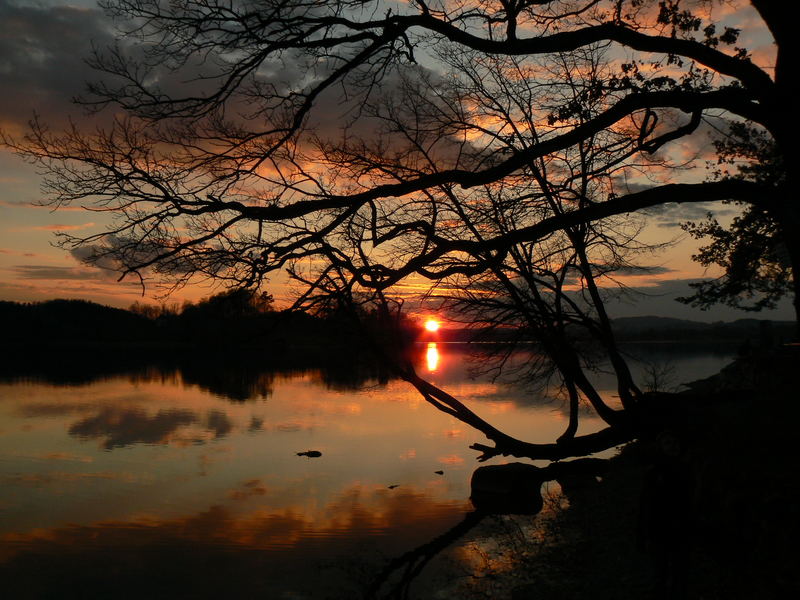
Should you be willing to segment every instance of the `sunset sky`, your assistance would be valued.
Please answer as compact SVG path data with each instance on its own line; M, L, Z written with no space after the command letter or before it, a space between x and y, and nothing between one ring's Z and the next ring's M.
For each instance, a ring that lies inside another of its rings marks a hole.
M55 129L68 122L70 115L80 116L81 109L71 104L70 99L82 93L85 81L97 78L83 61L93 45L104 46L114 38L113 28L92 0L0 1L0 127L13 136L21 133L34 113ZM73 254L54 246L56 232L89 233L102 231L105 215L73 209L55 211L35 205L43 198L36 170L6 150L0 148L0 300L35 301L56 298L82 298L125 308L138 299L153 302L155 290L146 289L144 299L137 281L117 282L114 273L83 265ZM678 304L673 298L688 291L687 281L711 275L689 259L698 243L684 237L678 223L702 216L712 208L722 217L733 215L730 207L694 206L666 209L652 215L642 237L649 242L676 241L673 247L642 260L654 268L645 275L624 278L628 284L649 294L634 304L617 304L610 309L616 317L654 314L707 321L736 319L753 315L725 308L704 312ZM726 23L744 29L743 42L760 66L769 66L773 47L764 32L753 27L758 18L749 6L729 13ZM670 151L689 157L709 148L707 130L673 146ZM206 285L178 292L172 300L194 299L214 293L214 287ZM788 300L779 309L760 318L792 319ZM279 299L284 293L280 285L270 290Z

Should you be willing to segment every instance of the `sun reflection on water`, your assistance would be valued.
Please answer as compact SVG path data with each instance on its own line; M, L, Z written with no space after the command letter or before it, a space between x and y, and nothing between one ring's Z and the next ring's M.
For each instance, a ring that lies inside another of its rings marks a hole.
M436 371L439 365L440 357L439 352L437 348L437 344L434 342L430 342L427 344L426 355L426 360L427 368L428 372L432 373Z

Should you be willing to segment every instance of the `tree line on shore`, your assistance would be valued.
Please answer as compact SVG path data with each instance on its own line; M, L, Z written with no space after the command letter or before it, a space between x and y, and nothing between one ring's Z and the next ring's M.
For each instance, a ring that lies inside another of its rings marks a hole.
M236 290L217 294L194 303L150 304L136 302L127 309L116 308L84 300L60 299L28 303L0 301L0 317L6 342L42 345L73 343L148 343L237 345L241 346L318 344L339 339L347 333L347 324L341 316L333 313L315 315L303 312L275 310L270 297L247 290Z
M85 300L63 299L23 303L0 300L0 321L6 343L38 344L80 342L105 343L162 343L213 344L255 346L265 345L294 346L346 343L358 334L347 315L334 311L306 312L275 309L271 295L240 289L216 294L196 302L150 304L136 301L127 309L116 308ZM794 322L753 319L709 323L663 317L648 316L614 319L614 328L620 341L637 342L664 341L751 343L761 345L791 339ZM501 330L489 331L460 326L445 327L434 337L421 335L421 328L410 319L397 325L405 341L469 342L474 341L503 342L509 337ZM387 328L378 315L367 313L360 316L374 331Z

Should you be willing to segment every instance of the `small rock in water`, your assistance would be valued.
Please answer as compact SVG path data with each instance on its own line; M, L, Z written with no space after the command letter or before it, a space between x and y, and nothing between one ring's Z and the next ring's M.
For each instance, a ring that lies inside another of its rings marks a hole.
M322 452L314 450L310 450L308 451L303 452L299 452L298 451L297 456L318 457L322 456Z
M434 472L435 474L442 475L444 474L444 471L442 470L438 470Z

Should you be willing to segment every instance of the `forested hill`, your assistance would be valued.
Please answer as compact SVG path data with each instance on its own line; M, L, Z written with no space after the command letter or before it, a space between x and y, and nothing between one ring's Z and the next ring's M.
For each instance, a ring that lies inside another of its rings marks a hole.
M773 343L791 340L796 325L791 321L775 321L751 318L737 320L729 322L717 322L711 323L655 316L617 318L613 320L613 327L619 339L635 341L733 341L742 342L748 339L755 343L766 341Z
M83 300L69 300L60 299L37 303L19 303L0 300L0 324L5 342L41 343L73 341L112 342L122 341L137 342L152 340L157 334L156 323L144 317L123 309L115 308Z
M82 300L53 300L36 303L21 303L0 301L0 327L4 344L21 344L38 346L80 344L185 344L213 348L261 346L280 347L299 347L346 343L353 331L351 324L335 315L323 318L297 312L275 311L262 302L250 302L254 297L236 292L217 295L194 304L187 303L182 308L144 307L153 310L120 309Z
M193 305L180 311L150 317L138 313L82 300L53 300L39 303L0 302L0 323L5 341L24 344L113 343L170 343L215 344L223 342L256 345L288 334L290 328L300 337L312 327L313 318L295 314L291 315L276 312L246 313L224 310L207 304Z

